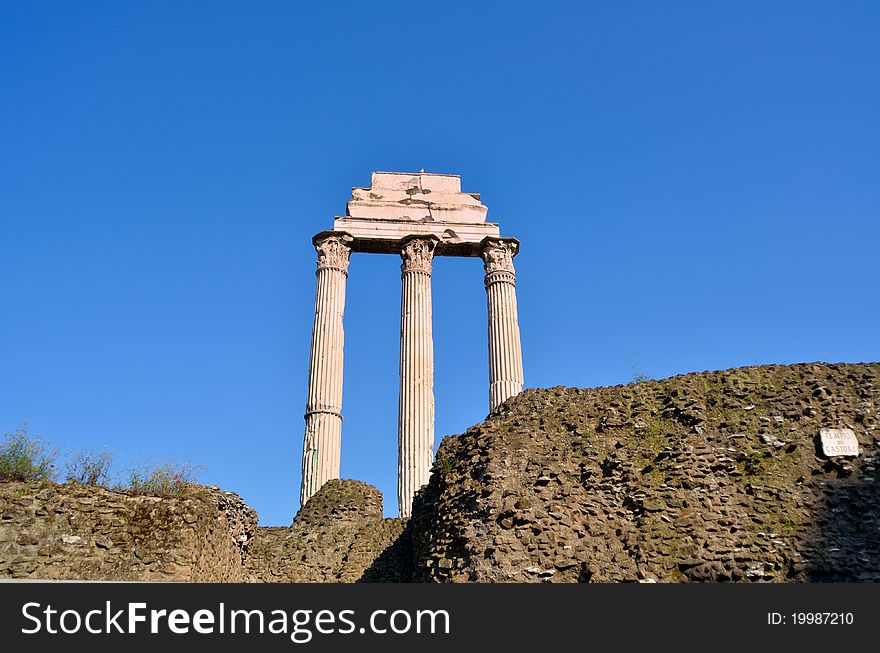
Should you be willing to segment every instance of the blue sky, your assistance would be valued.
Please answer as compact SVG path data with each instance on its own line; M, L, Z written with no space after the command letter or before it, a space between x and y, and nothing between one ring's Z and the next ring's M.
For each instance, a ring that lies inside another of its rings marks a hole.
M204 465L203 480L237 492L259 511L263 524L288 524L296 511L315 279L311 237L343 212L352 186L367 186L372 169L460 173L464 191L481 193L492 220L523 243L516 268L527 387L626 384L638 371L658 378L684 372L763 363L880 360L878 243L880 239L880 4L873 2L623 2L617 3L5 2L0 3L0 431L29 420L30 430L63 447L105 447L126 461L174 458ZM356 254L351 263L347 300L342 474L378 485L385 495L386 513L396 514L396 435L400 283L398 259ZM487 410L486 309L479 260L441 258L434 271L437 441L484 419Z

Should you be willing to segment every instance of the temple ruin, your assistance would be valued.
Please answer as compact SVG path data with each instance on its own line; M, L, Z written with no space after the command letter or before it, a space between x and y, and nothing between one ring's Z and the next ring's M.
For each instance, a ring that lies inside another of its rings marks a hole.
M484 262L488 309L489 393L490 411L523 389L523 371L513 261L520 244L515 238L502 238L497 223L487 222L487 207L481 203L479 194L461 192L459 175L373 172L370 188L354 188L344 216L336 217L332 230L319 232L312 240L318 253L316 307L311 350L302 468L301 501L302 505L330 479L339 478L342 422L341 408L343 375L343 316L350 255L355 252L401 255L402 263L399 420L398 504L401 517L409 517L414 493L428 482L433 460L434 429L433 354L431 274L434 256L481 257Z

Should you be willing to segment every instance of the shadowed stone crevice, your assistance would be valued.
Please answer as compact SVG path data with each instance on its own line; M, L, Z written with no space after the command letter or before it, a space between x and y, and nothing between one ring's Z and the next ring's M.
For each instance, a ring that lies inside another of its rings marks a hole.
M378 583L411 582L414 571L412 549L412 538L408 525L393 542L378 555L358 580L357 582Z
M880 484L877 471L878 455L877 451L867 456L863 464L864 476L852 479L855 471L849 463L839 463L830 471L841 477L841 482L827 485L823 488L822 506L813 523L806 531L805 541L798 560L790 566L790 576L812 581L833 582L880 581Z

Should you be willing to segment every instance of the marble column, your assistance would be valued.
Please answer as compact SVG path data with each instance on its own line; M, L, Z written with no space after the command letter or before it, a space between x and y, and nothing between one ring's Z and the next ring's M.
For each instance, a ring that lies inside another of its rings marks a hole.
M434 425L432 306L431 280L432 260L439 239L431 237L413 237L403 241L401 248L402 266L401 336L400 345L400 390L398 424L399 452L398 485L398 501L400 517L410 517L413 497L416 491L428 482L433 459Z
M485 267L485 285L487 293L488 309L489 377L490 384L489 393L490 413L507 399L520 393L524 382L520 335L515 288L516 283L513 259L519 248L519 242L512 238L486 238L483 242L482 256Z
M311 350L302 465L301 506L327 481L339 477L342 421L341 410L343 375L343 320L346 282L348 274L351 236L342 232L321 232L312 240L318 253L316 305Z

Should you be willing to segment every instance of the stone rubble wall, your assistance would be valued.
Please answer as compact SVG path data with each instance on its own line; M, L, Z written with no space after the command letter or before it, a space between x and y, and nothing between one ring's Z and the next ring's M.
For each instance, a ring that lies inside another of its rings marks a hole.
M415 580L440 582L713 581L880 581L880 485L877 472L880 454L880 364L806 364L744 368L596 389L557 388L528 390L502 405L490 418L459 436L443 439L430 482L416 499L410 528L414 548ZM820 451L818 433L824 427L853 429L862 451L858 458L826 458Z
M257 514L232 493L201 487L181 498L158 498L81 485L0 483L0 578L270 582L631 582L743 581L747 582L880 581L880 363L768 366L699 373L614 387L530 389L502 404L486 421L441 442L430 481L416 496L411 520L384 519L380 491L364 482L331 479L304 505L290 528L256 528ZM817 436L824 427L853 429L861 450L859 457L826 457Z
M243 578L243 561L257 525L257 514L236 495L216 488L195 486L179 497L135 496L125 492L73 483L64 484L3 482L0 486L0 578L35 579L219 582L241 582Z

